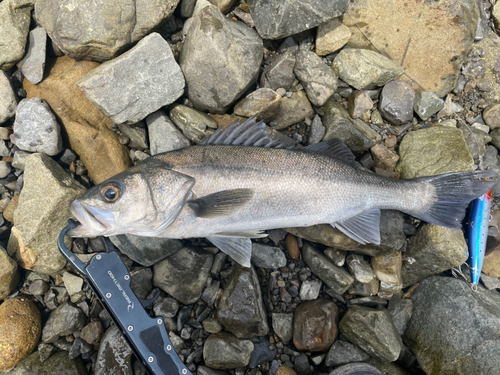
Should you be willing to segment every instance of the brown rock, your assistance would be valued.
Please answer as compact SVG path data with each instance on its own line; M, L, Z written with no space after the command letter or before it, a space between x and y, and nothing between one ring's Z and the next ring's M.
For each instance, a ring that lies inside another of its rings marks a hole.
M487 246L486 253L484 259L483 265L482 272L491 277L495 277L496 278L500 277L500 238L489 237L487 242Z
M395 135L389 134L388 134L384 142L386 147L390 148L394 147L397 143L397 138Z
M244 122L246 118L232 114L233 115L227 114L222 115L216 114L209 114L217 123L218 127L222 127L224 128L228 126L234 122L234 121L238 120L240 124Z
M268 122L274 119L279 114L281 105L281 97L276 92L269 88L261 88L255 91L254 91L235 105L234 109L234 113L240 116L249 117L256 116L256 119Z
M23 85L28 97L40 97L48 102L52 110L61 121L63 128L63 134L72 149L77 153L87 169L90 177L97 184L123 171L131 166L128 149L119 142L119 136L110 129L114 122L100 112L83 94L75 83L90 71L100 64L88 61L75 61L65 56L57 59L48 60L45 69L47 76L40 84L34 85L25 79Z
M5 301L0 307L0 371L3 371L14 366L26 357L34 349L40 338L41 332L41 318L40 313L34 303L25 298L17 297Z
M399 156L395 152L390 150L386 147L380 144L377 144L371 148L371 154L373 158L375 165L380 168L387 170L394 171L399 160Z
M424 87L442 97L453 89L459 72L459 67L465 58L473 43L479 17L479 8L475 2L458 0L445 0L440 2L387 0L381 1L359 0L350 4L348 17L344 17L344 24L351 29L352 36L346 46L354 48L374 49L373 45L399 64ZM416 92L424 91L419 85L413 83L413 87ZM397 79L411 81L405 74ZM369 41L365 35L369 35Z
M284 129L291 125L298 123L309 117L312 118L314 115L314 111L304 91L298 91L293 93L290 97L284 96L281 101L281 110L278 116L277 115L276 125L274 125L274 120L271 124L273 129L278 130Z
M276 375L297 375L297 373L291 368L287 366L282 366L277 370Z
M401 281L402 263L402 259L401 252L397 251L389 254L383 254L372 257L371 261L371 265L374 272L377 278L381 281L385 283L394 284L399 284Z
M288 234L285 239L285 242L286 248L289 254L292 259L296 260L300 258L300 250L295 236L291 234Z
M349 95L348 100L348 112L352 118L358 118L363 115L368 112L368 113L368 119L371 113L367 111L369 111L373 106L373 102L366 91L355 90Z
M19 195L15 195L10 201L7 206L4 210L3 213L4 218L9 221L12 222L14 221L14 213L17 207L19 199Z
M0 247L0 300L5 298L14 290L18 283L20 275L19 275L17 263L12 259L11 259L4 248Z
M338 333L338 328L339 316L338 307L331 301L322 299L306 302L298 305L295 311L294 320L293 343L298 350L305 351L318 351L323 352L328 350L336 338Z

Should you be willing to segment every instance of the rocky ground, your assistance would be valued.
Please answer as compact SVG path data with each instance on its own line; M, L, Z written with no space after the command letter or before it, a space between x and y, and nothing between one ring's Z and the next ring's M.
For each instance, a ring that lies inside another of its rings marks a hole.
M11 374L146 374L84 280L67 264L56 247L57 236L71 215L67 204L90 187L155 154L199 143L221 126L255 115L300 147L333 138L342 138L365 168L384 176L403 179L478 168L499 171L500 125L500 6L493 0L445 0L417 2L394 0L245 0L120 0L87 2L75 0L0 0L0 245L0 372ZM193 374L212 375L346 373L345 365L376 369L384 374L498 374L500 343L500 210L493 211L481 284L475 293L462 278L454 278L449 270L467 261L467 246L462 232L423 223L397 212L384 211L381 220L382 245L361 245L327 225L269 231L269 237L253 243L252 268L243 268L202 238L184 241L121 235L111 239L132 276L131 287L141 299L160 291L160 297L148 310L151 316L163 317L176 351ZM101 238L75 240L66 244L85 262L105 249ZM500 183L494 187L495 209L500 199Z

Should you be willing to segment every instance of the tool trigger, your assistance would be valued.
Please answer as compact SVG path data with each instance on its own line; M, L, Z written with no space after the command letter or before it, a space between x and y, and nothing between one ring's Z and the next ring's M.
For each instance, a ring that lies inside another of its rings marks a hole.
M155 294L152 298L148 299L142 299L138 297L139 300L144 309L145 308L149 306L155 302L158 298L160 294L160 290L157 290Z

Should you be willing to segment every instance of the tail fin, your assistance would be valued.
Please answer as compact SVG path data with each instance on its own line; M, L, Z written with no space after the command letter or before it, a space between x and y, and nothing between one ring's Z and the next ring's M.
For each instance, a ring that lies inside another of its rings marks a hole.
M415 181L423 182L432 186L435 190L434 197L432 205L423 210L408 213L424 221L437 225L453 229L460 229L465 215L466 208L470 201L479 197L492 188L496 181L486 180L499 175L491 171L474 171L472 172L456 172L443 174L435 176L423 177L415 179Z

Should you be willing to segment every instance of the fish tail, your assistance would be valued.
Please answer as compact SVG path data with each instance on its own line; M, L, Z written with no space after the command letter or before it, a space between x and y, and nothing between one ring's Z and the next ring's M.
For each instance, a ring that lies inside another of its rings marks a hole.
M412 210L408 213L416 217L429 223L452 229L460 229L464 218L467 206L472 200L481 196L493 187L496 181L488 180L489 178L498 177L497 173L490 171L474 171L472 172L454 172L433 176L417 178L414 181L420 184L424 182L427 192L430 192L430 196L424 206L416 210Z

